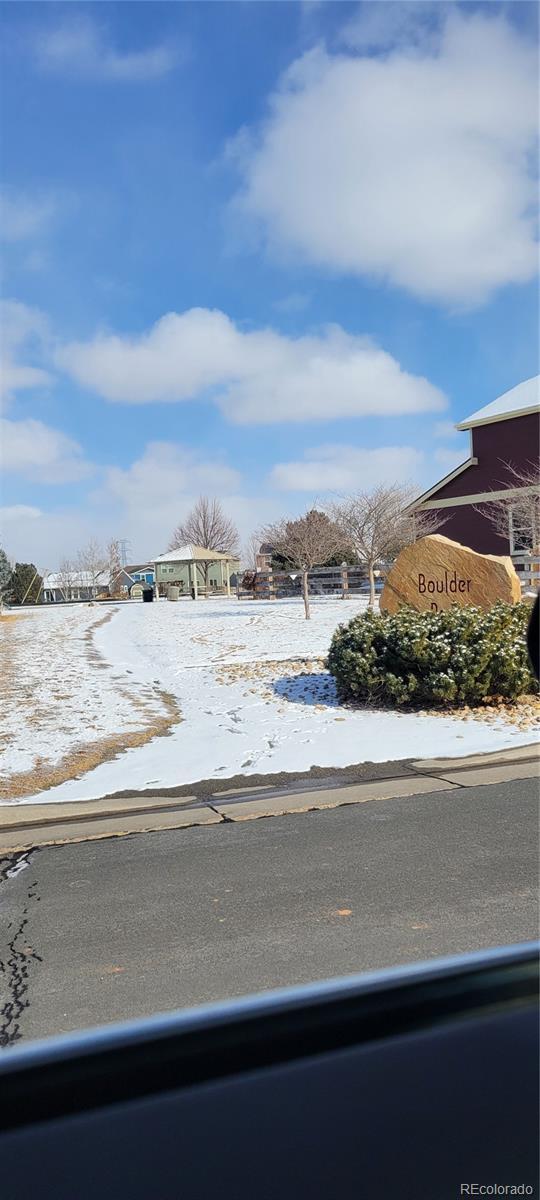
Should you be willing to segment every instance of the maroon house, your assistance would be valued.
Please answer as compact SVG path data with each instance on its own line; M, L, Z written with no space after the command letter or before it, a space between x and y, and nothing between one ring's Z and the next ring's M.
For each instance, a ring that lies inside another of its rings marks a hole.
M457 425L457 430L470 430L470 455L465 461L417 499L411 507L411 511L424 510L438 512L446 520L440 531L446 536L481 553L508 554L517 553L527 548L512 517L511 498L520 494L521 490L510 468L530 474L533 470L540 479L540 375L520 384ZM506 539L497 531L481 504L502 498L509 500L509 527Z

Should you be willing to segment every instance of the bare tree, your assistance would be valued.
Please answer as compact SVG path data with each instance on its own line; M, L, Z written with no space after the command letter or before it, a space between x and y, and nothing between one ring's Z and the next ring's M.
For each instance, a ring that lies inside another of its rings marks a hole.
M265 528L262 535L265 541L271 545L275 554L283 559L285 563L302 573L302 592L306 619L310 618L308 570L321 566L342 553L345 542L341 527L325 513L313 509L297 519L288 521L284 519Z
M257 570L257 562L262 541L261 534L253 533L247 541L242 549L241 560L242 566L245 571L254 572Z
M353 548L358 562L365 566L368 573L371 608L375 602L375 571L378 565L394 558L404 546L440 528L447 519L432 510L421 510L411 511L409 507L413 498L413 490L408 486L394 484L390 485L380 485L369 491L361 491L344 497L329 505L329 513L340 527L346 540Z
M417 541L421 538L440 532L450 519L450 514L444 515L442 510L419 509L407 510L404 515L408 521L408 535L403 544L406 545ZM405 530L407 533L407 526Z
M111 595L120 595L119 578L122 568L120 554L120 547L118 539L111 539L107 545L106 554L109 573L109 589Z
M191 544L225 554L229 554L233 558L237 557L239 552L239 538L238 531L233 521L227 517L218 499L201 496L182 522L174 530L168 547L171 551L183 545ZM197 563L197 569L201 571L207 594L210 563Z
M95 539L91 539L85 548L79 551L77 557L77 564L78 570L87 572L90 577L90 586L95 586L99 574L107 568L107 554Z
M476 511L488 518L498 536L512 543L517 553L519 549L516 543L520 542L523 550L527 548L536 552L540 546L540 481L538 469L530 462L523 468L517 468L509 463L504 464L509 475L513 482L513 486L507 497L500 497L474 507Z
M65 599L70 600L73 598L73 588L78 585L79 574L79 570L76 564L72 560L65 558L60 562L58 573L60 587Z

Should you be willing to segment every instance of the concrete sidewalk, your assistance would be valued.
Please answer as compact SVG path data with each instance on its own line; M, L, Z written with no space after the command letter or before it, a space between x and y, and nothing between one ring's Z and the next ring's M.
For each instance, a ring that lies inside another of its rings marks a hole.
M159 796L137 795L91 801L31 805L17 804L0 806L0 854L10 855L37 847L123 836L139 833L209 824L219 824L359 804L367 802L539 777L539 746L533 744L510 750L461 758L421 760L405 764L388 763L388 778L380 778L380 763L375 778L356 783L307 787L292 778L289 786L276 788L273 784L232 789L208 789L208 795Z

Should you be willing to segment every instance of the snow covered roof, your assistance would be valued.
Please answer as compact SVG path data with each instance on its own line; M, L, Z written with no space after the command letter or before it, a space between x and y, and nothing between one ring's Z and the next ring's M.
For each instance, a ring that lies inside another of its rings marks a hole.
M154 563L182 563L194 561L206 561L231 560L233 556L230 554L222 553L191 544L186 545L170 550L154 559Z
M540 411L540 376L535 376L521 383L484 407L474 413L456 426L457 430L465 430L474 426L493 422L522 415L532 411Z
M122 576L134 582L132 574L128 571L127 567L121 566L119 570L108 580L109 584L113 582ZM97 578L101 581L101 577Z
M62 572L53 572L46 574L43 578L43 588L50 589L61 589L66 587L70 588L88 588L96 586L108 586L109 582L109 571L104 571L100 572L95 576L89 571L84 571Z

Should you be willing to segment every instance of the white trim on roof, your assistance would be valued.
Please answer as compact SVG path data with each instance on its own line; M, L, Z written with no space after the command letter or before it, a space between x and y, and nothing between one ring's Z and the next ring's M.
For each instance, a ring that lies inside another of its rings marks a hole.
M459 430L466 430L477 426L526 415L531 412L540 411L540 376L537 375L523 382L511 389L455 426Z
M458 476L469 467L478 465L478 457L471 456L451 472L425 492L409 505L407 507L405 511L412 511L421 504L439 491L444 486Z
M476 505L516 496L521 496L525 492L533 492L537 489L533 487L509 488L497 490L493 490L486 492L459 496L438 500L431 500L426 502L421 505L414 505L425 509L433 509L457 507L464 505Z

